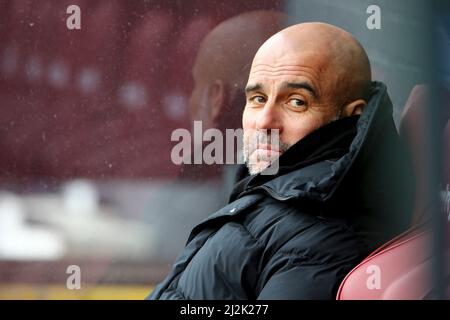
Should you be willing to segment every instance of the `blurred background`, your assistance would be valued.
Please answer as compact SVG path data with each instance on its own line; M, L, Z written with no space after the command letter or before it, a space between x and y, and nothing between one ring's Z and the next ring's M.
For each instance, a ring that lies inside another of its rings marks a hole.
M224 170L205 168L194 170L175 165L169 157L176 142L171 141L171 133L178 128L191 128L192 122L188 104L193 87L192 70L200 45L207 34L223 21L245 12L257 10L278 10L290 15L288 24L310 21L323 21L342 27L355 35L366 49L372 64L373 79L386 82L394 107L394 119L405 140L415 148L420 139L412 133L421 132L422 93L437 71L442 100L440 122L441 146L450 146L449 102L450 75L449 52L450 16L443 11L436 18L428 1L412 1L252 0L126 1L104 0L0 0L0 298L49 299L143 299L168 272L177 254L184 244L192 227L224 204L233 178ZM448 215L450 168L448 164L450 148L441 148L443 167L439 171L442 193ZM66 8L74 3L81 8L81 30L68 30ZM67 268L72 264L81 268L81 290L67 290ZM373 3L381 8L381 29L369 29L366 23L369 16L367 9ZM438 37L431 36L437 26Z

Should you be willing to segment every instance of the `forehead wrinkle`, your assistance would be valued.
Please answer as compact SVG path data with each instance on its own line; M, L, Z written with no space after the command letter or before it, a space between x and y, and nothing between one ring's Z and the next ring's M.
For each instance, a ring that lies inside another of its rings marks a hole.
M256 64L251 68L250 75L263 75L272 76L285 75L283 74L296 76L298 72L303 72L313 77L313 80L319 80L319 72L314 68L306 66L292 65L284 65L275 66L264 64Z
M287 75L298 76L302 76L300 75L299 75L298 71L286 70L285 72L284 70L276 71L260 70L251 73L251 77L253 75L261 76L261 75L270 77L273 76ZM304 72L305 74L309 75L312 73L308 72ZM315 76L313 75L312 75L313 77Z
M317 72L315 70L315 68L307 66L301 66L297 64L295 65L284 64L272 65L260 63L256 64L255 63L252 67L253 71L255 69L268 69L287 70L297 70L301 71L307 69L309 69L313 72Z
M309 80L305 82L310 82L312 86L316 92L317 96L321 96L321 89L319 85L319 79L316 75L314 70L305 70L305 68L298 67L296 71L290 70L285 71L281 70L274 71L266 70L260 70L254 71L252 70L249 77L249 81L253 80L254 82L260 84L262 88L262 81L257 78L262 77L271 79L275 78L275 79L281 76L305 77ZM286 81L283 83L290 82L297 82L297 79L292 81ZM298 71L303 71L305 74L299 74ZM304 82L303 80L299 82ZM311 68L306 68L309 69Z
M274 68L282 66L293 67L308 67L306 66L301 66L298 64L279 63L271 64L259 62L253 64L255 67L260 65L265 66L271 67Z

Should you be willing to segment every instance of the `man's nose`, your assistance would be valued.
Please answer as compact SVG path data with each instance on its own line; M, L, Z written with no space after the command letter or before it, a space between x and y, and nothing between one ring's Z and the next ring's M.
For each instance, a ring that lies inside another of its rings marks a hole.
M259 129L277 129L281 131L280 111L279 106L272 102L268 101L258 115L256 121L256 127Z

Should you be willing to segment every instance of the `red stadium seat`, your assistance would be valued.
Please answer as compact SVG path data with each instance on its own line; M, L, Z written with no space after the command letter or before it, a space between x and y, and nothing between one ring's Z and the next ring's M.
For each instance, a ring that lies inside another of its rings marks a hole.
M348 274L341 284L340 288L337 295L337 300L416 300L420 299L433 298L432 273L432 258L431 243L432 235L430 230L425 230L420 226L411 229L382 246L371 254L361 263ZM447 250L447 259L450 263L450 251ZM450 271L447 270L446 278L450 276ZM450 231L450 223L448 225L448 231Z
M430 106L427 99L428 89L424 86L416 86L412 91L404 110L401 125L400 134L409 145L413 160L413 165L416 177L416 202L412 227L407 231L374 251L347 275L341 284L337 296L337 300L382 299L422 299L433 298L432 273L433 260L431 243L432 235L429 226L425 225L426 219L425 215L429 202L425 195L426 174L423 169L426 163L424 152L427 141L425 134L424 109ZM442 109L444 116L439 124L439 129L443 132L450 115L450 103L444 103ZM442 200L447 208L446 215L442 220L444 224L448 222L450 194L446 193ZM443 245L446 262L450 264L450 236ZM450 102L447 90L441 89L440 94L444 102ZM447 132L447 140L444 144L444 151L448 154L450 145ZM450 223L446 224L447 235L450 235ZM447 280L450 276L450 271L447 267L445 276ZM448 170L448 160L444 170ZM449 282L446 289L450 290Z

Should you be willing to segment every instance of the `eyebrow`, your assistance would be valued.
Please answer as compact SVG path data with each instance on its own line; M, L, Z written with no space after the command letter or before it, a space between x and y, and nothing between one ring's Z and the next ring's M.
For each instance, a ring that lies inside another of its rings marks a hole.
M304 89L308 91L313 97L317 99L318 96L316 91L312 85L307 82L283 82L282 86L283 88L294 89ZM262 83L257 83L255 84L250 84L246 86L245 91L248 95L248 93L260 90L264 87Z
M251 92L260 90L264 87L263 86L261 83L257 83L255 84L251 84L246 86L245 89L245 93L247 93L247 94Z
M319 97L318 96L316 91L313 87L312 85L311 85L307 82L285 82L284 84L283 82L283 87L293 89L304 89L310 92L311 95L315 98Z

